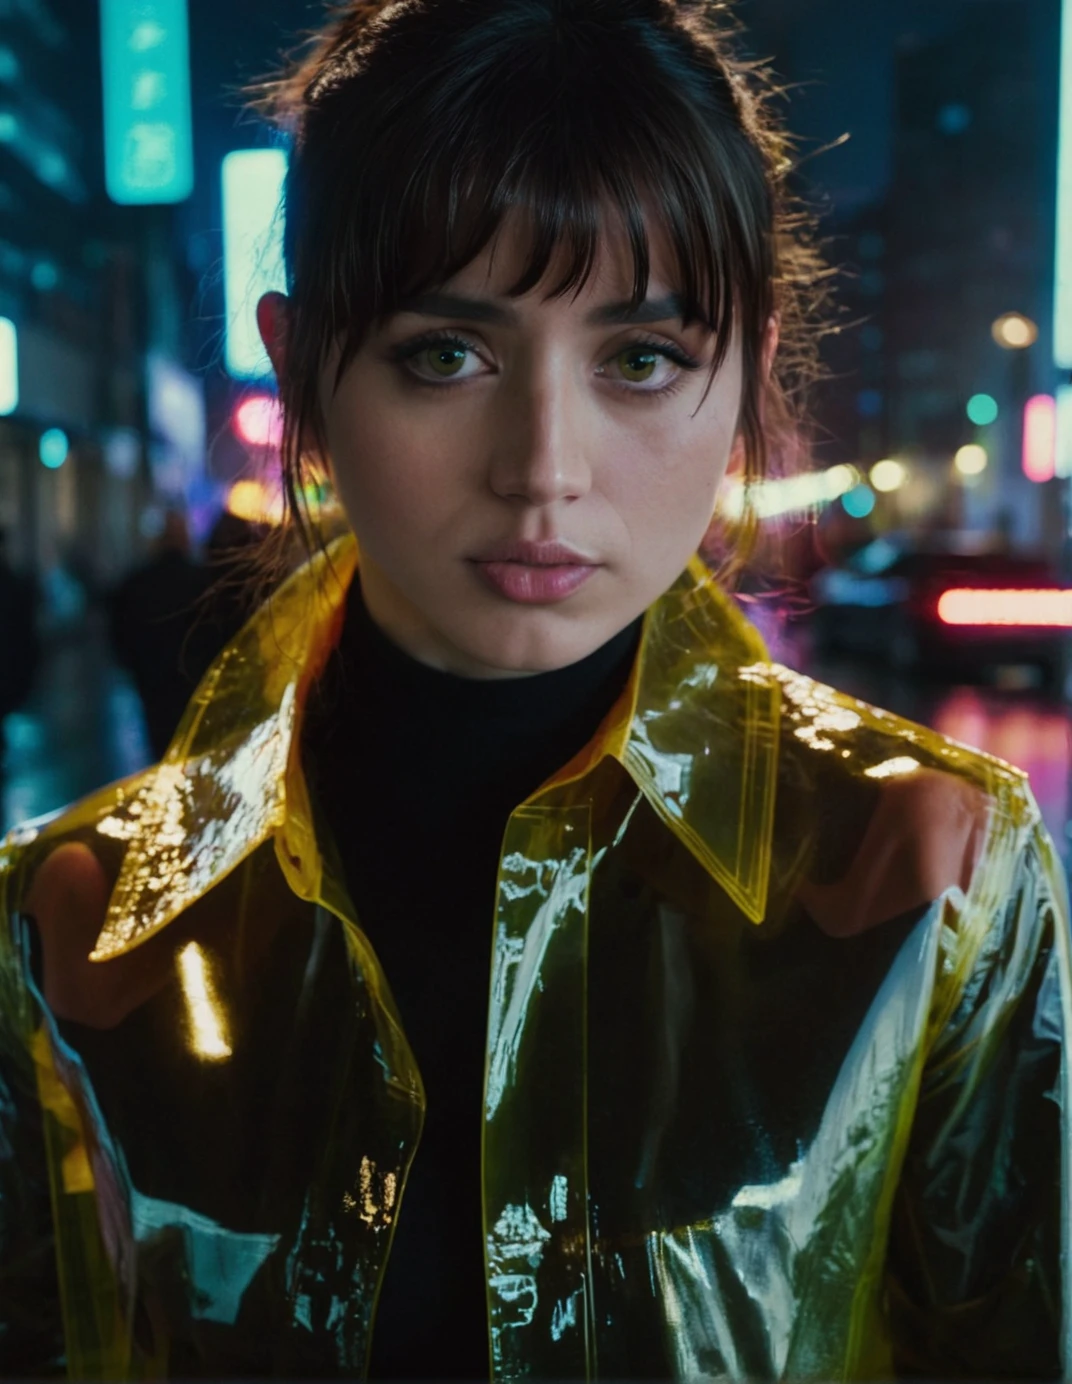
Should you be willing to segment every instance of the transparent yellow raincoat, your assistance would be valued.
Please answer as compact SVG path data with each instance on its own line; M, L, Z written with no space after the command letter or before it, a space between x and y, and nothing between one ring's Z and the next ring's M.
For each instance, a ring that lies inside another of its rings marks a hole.
M770 663L757 635L696 560L648 614L630 682L589 746L511 814L503 840L490 948L483 1170L490 1373L495 1380L1058 1375L1068 1357L1068 1071L1063 1052L1071 995L1064 880L1021 773ZM295 576L223 654L205 679L164 763L6 841L0 963L0 1346L7 1374L65 1366L73 1377L362 1374L377 1296L422 1124L423 1088L384 977L313 816L297 751L306 692L334 639L357 548L346 538ZM71 841L89 845L114 882L100 936L36 935L19 908L43 856Z

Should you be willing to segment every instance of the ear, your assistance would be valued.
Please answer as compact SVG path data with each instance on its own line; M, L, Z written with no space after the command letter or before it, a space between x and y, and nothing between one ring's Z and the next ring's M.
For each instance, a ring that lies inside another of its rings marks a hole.
M289 300L284 293L273 291L264 294L259 300L255 311L258 329L278 382L281 377L285 364L286 339L289 322Z
M764 337L761 357L763 378L764 382L769 378L773 365L780 337L780 318L778 313L772 313L768 321Z

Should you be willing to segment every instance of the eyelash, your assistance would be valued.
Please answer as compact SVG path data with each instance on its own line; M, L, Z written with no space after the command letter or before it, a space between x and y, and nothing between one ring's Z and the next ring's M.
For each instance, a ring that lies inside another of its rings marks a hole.
M395 363L403 365L433 345L449 345L477 354L479 350L475 345L455 332L443 331L429 331L393 348L390 354ZM644 338L629 342L615 357L629 350L646 350L656 353L673 362L683 371L692 371L700 368L700 362L674 344L660 340ZM624 384L619 385L626 393L654 398L665 397L676 393L682 384L682 376L676 375L666 384L656 389L636 389ZM445 379L441 382L434 383L408 370L408 377L419 385L441 390L461 385L467 381Z

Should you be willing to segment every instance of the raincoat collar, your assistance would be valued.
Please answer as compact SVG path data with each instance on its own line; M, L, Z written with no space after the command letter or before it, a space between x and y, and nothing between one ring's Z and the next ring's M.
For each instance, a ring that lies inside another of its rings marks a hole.
M270 838L289 886L301 897L344 909L344 893L325 874L299 754L301 714L309 688L338 638L347 590L358 562L357 542L348 534L306 564L262 607L216 661L198 689L162 762L118 792L98 831L126 842L124 858L92 958L101 962L125 953L150 938L206 893ZM584 776L608 754L620 762L660 818L753 922L764 917L772 835L780 694L761 638L716 583L701 558L694 556L679 579L645 614L641 642L627 685L592 740L529 799L529 804Z

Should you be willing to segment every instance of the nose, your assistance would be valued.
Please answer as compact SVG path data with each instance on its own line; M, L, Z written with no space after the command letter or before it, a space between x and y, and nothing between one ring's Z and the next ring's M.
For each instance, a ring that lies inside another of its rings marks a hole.
M524 383L522 387L504 392L489 469L489 479L492 490L503 499L520 500L531 506L546 506L583 497L591 487L592 478L586 455L581 401L577 399L562 376Z

